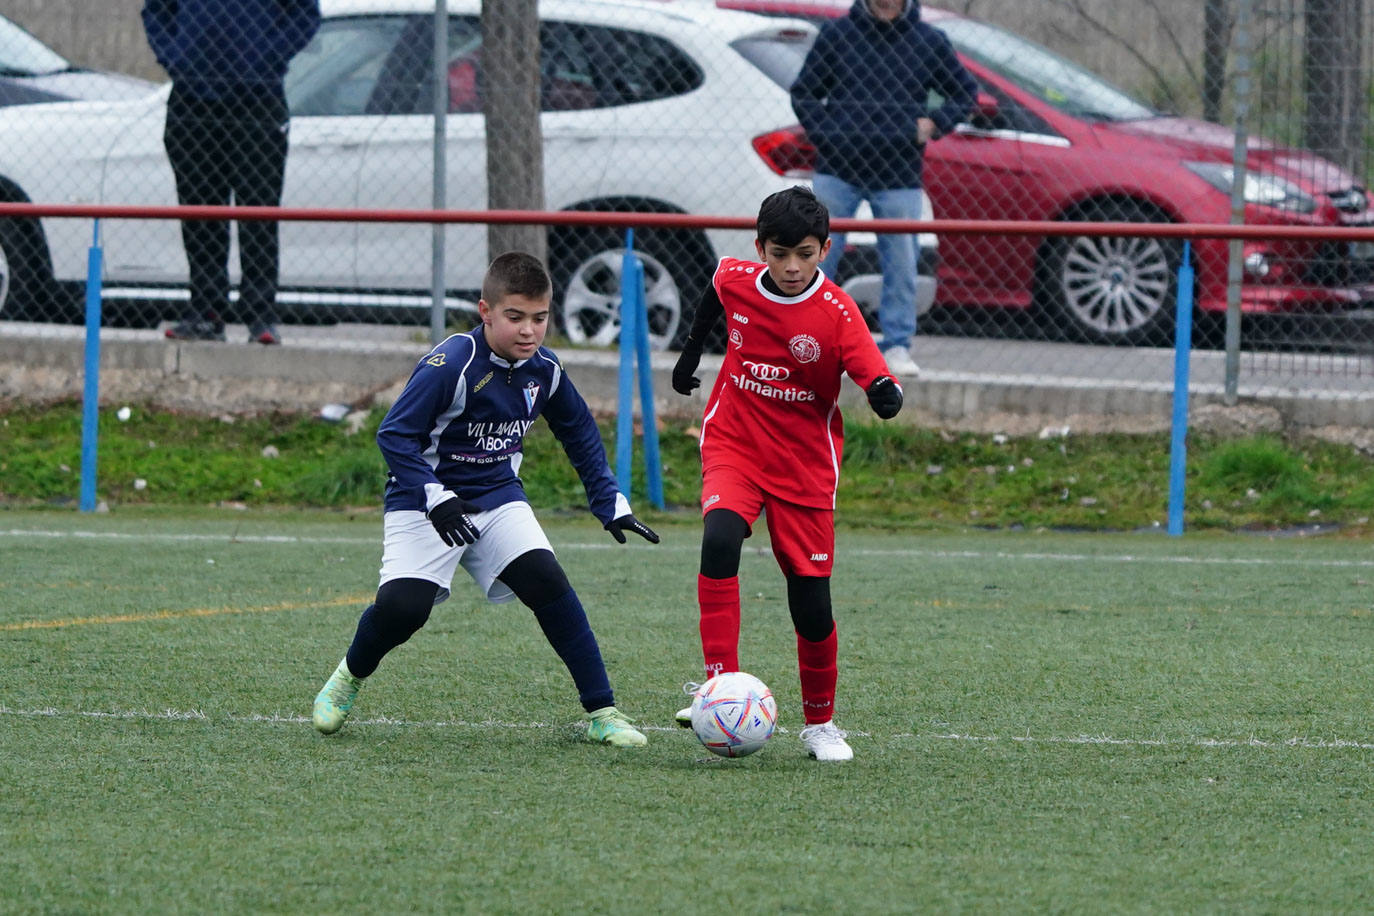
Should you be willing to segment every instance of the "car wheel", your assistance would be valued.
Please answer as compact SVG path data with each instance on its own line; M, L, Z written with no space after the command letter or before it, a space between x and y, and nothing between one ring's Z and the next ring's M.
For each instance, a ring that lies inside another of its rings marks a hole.
M614 230L590 231L556 232L550 242L555 287L554 314L557 326L573 344L610 346L618 342L621 323L621 285L625 249L622 235ZM689 329L687 309L693 309L704 283L709 281L709 271L703 276L703 259L698 252L701 243L683 245L680 232L671 240L663 234L646 231L636 235L636 250L643 264L650 348L657 350L680 347Z
M28 284L22 232L12 220L0 221L0 317L11 319L25 317L24 301L25 297L21 292Z
M1050 239L1043 250L1040 278L1041 302L1061 324L1061 329L1076 339L1108 344L1165 344L1171 340L1181 245L1176 242L1144 237L1073 236ZM1162 221L1137 205L1098 208L1081 215L1087 221L1146 222Z
M54 282L41 229L35 220L0 220L0 318L63 322L79 321L82 313Z

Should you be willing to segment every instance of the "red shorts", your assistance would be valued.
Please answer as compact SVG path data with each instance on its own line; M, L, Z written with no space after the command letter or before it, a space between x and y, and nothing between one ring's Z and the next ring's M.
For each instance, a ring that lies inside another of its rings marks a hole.
M773 496L765 492L745 473L729 467L714 467L704 471L702 498L703 515L715 509L727 509L740 515L751 527L760 514L765 512L773 554L784 573L813 577L830 577L833 565L834 543L834 510L799 505Z

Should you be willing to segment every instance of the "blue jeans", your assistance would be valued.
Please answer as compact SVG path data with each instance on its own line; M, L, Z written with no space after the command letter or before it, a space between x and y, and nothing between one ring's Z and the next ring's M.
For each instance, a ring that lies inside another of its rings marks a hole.
M881 334L879 348L884 351L892 347L908 348L916 331L916 292L918 261L918 244L916 235L881 233L877 235L877 248L882 279L878 316ZM869 202L875 218L917 219L921 217L921 193L919 188L873 189L852 185L834 176L817 173L813 179L813 190L820 201L826 205L832 218L852 217L863 199ZM844 234L835 232L832 236L832 249L820 267L831 279L835 277L845 246Z

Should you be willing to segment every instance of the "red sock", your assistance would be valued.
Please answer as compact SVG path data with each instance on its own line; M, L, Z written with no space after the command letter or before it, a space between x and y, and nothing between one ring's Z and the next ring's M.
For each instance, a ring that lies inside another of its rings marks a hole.
M722 672L739 670L738 649L740 626L740 596L737 576L720 579L714 579L698 575L698 595L700 610L700 632L706 672L708 677Z
M837 629L832 629L831 635L819 642L811 642L797 635L797 645L802 699L805 722L809 725L831 721L837 680Z

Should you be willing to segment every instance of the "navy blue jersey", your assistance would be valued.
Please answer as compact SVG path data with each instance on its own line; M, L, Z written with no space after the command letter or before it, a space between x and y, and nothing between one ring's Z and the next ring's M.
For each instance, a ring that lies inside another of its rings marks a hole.
M551 350L541 347L533 357L513 364L493 353L480 329L448 337L419 361L406 386L378 429L377 440L390 471L385 494L385 510L427 510L429 494L442 487L486 510L514 500L528 501L519 478L523 440L535 419L542 415L566 452L585 487L592 512L604 524L631 511L609 469L599 430L586 404Z

